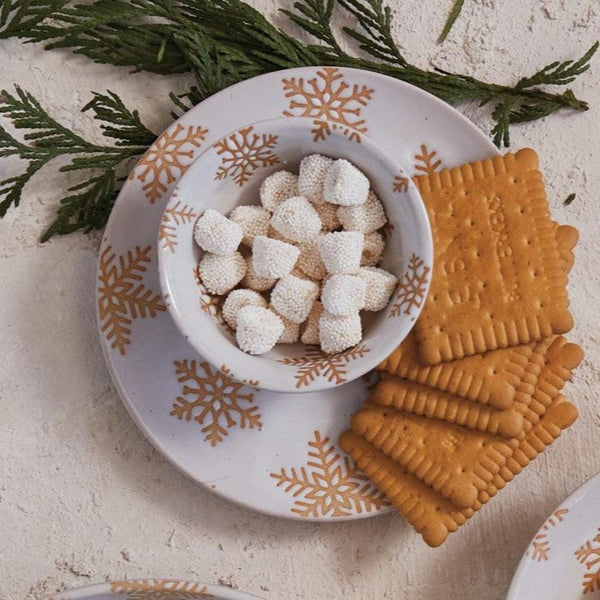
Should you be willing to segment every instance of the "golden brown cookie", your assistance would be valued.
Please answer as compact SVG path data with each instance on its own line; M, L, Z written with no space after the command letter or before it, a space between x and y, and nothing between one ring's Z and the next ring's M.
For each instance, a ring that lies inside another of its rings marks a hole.
M423 538L426 543L433 547L441 545L450 533L454 532L555 440L563 430L572 424L577 417L577 410L571 403L563 402L560 396L542 418L519 444L512 455L494 476L492 481L480 492L472 506L465 510L460 510L414 475L355 432L350 430L344 432L340 437L339 442L342 449L352 457L357 464Z
M509 407L513 400L515 391L523 377L531 358L534 344L516 346L431 366L422 365L418 357L418 346L414 332L411 332L400 346L384 361L379 365L378 369L464 398L501 409Z
M411 330L404 342L376 369L471 400L492 406L499 409L509 408L517 391L531 394L533 386L529 392L523 390L522 381L528 375L531 380L532 365L531 361L539 362L539 357L534 354L536 343L495 350L454 361L443 362L432 366L423 365L418 358L418 347L415 335ZM579 235L575 227L553 223L563 269L567 274L573 264L574 258L573 249L577 242ZM543 346L544 354L548 347Z
M375 404L409 413L438 419L473 429L510 438L521 436L524 432L523 415L513 409L499 410L479 403L464 399L446 392L404 379L391 376L387 376L375 387L369 399Z
M433 224L435 255L431 289L415 329L421 362L430 365L492 350L532 342L569 331L573 325L566 292L566 277L560 256L536 153L529 148L521 151L414 178Z
M555 222L555 234L557 241L560 259L565 273L569 273L574 263L575 258L574 254L574 250L579 238L579 233L576 228L568 225L560 225Z
M361 410L353 416L351 423L353 431L362 437L460 508L466 508L472 506L481 490L485 489L517 445L516 440L503 438L479 431L471 430L449 423L373 405Z
M575 368L579 365L583 358L583 352L580 346L569 342L562 336L555 336L547 341L548 347L538 379L529 403L528 408L532 415L521 413L533 423L537 422L553 402L570 379Z
M466 516L448 500L440 495L413 474L387 456L362 437L350 429L341 434L339 441L340 447L351 456L358 466L400 512L409 523L421 534L428 545L435 547L443 543L450 532L453 532L466 521Z

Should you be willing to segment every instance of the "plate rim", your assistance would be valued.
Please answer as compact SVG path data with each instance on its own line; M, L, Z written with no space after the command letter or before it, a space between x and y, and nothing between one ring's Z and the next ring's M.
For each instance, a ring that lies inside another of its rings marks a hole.
M591 489L597 486L600 487L600 471L590 477L582 483L559 503L549 514L536 531L528 543L518 564L513 576L507 593L506 600L523 600L516 595L521 591L518 588L520 581L531 563L528 559L527 552L532 543L543 530L544 525L556 510L567 504L572 504L578 501Z

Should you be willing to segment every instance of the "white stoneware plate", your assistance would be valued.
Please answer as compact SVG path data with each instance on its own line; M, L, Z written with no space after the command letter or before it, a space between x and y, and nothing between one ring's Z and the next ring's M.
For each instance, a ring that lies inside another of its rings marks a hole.
M487 137L453 108L421 90L388 77L361 70L311 67L272 73L237 84L205 100L167 129L140 160L118 197L107 226L100 253L97 294L99 327L105 356L116 385L126 405L143 432L170 461L199 483L228 499L264 513L297 519L327 521L367 517L388 509L376 491L365 481L335 444L338 436L367 394L368 377L344 385L348 357L329 361L310 356L299 362L297 375L300 386L322 377L339 384L326 391L292 395L258 390L236 382L208 363L188 344L166 311L165 300L161 295L157 265L157 238L161 248L178 246L177 225L197 217L189 206L176 205L162 217L166 202L180 177L201 152L233 131L238 132L223 151L233 177L242 175L248 182L260 177L265 140L243 126L247 124L286 115L313 118L315 142L327 138L332 130L346 134L349 144L360 144L365 135L401 165L410 165L413 174L426 173L492 155L497 152ZM408 265L399 299L401 310L417 310L423 301L423 283L428 280L428 266L417 256ZM200 294L199 300L206 311L218 311L215 300ZM402 202L409 180L397 177L398 201Z
M258 600L256 596L252 596L230 588L222 586L208 585L195 582L159 579L151 580L126 580L89 586L59 593L46 598L46 600L197 600Z
M363 137L360 144L352 143L340 132L334 131L324 140L314 141L312 119L283 117L249 125L260 138L276 138L269 163L259 175L240 186L232 178L222 177L222 162L221 143L209 147L197 158L177 184L164 211L167 217L175 207L184 204L199 214L209 207L227 215L237 205L259 203L259 187L266 176L284 169L297 173L301 158L320 152L326 156L351 160L369 179L371 187L384 205L388 221L385 233L385 245L380 266L401 279L413 257L420 257L425 267L433 263L433 244L427 211L412 181L407 191L395 191L397 178L404 172L397 162L390 160L368 137ZM328 356L318 352L318 348L299 343L279 344L265 355L253 356L242 351L237 346L234 333L223 321L222 314L209 314L199 300L199 289L207 296L198 276L198 265L203 253L193 239L194 222L180 224L175 230L179 242L175 248L161 247L158 253L158 264L163 295L168 296L166 303L175 322L191 345L213 365L223 366L242 381L257 380L255 385L261 389L286 393L318 391L336 387L336 379L317 377L311 381L298 378L298 362L303 363L308 355L317 360L339 361L354 357L346 363L346 379L350 382L366 374L388 357L410 332L423 305L399 309L399 294L395 295L382 311L362 313L363 337L359 345L338 355ZM419 292L426 297L429 281L427 277ZM214 302L221 302L223 297L214 296Z
M580 487L559 506L548 518L539 530L528 547L515 573L508 595L507 600L590 600L600 599L600 474L597 474Z

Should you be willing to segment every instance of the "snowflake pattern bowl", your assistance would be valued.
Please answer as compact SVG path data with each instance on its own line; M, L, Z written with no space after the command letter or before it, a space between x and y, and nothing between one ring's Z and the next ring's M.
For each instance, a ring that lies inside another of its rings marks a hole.
M315 142L312 119L284 117L251 124L227 135L204 151L188 169L173 191L165 209L163 221L171 223L168 233L171 244L163 244L159 256L159 272L167 306L180 330L193 347L210 362L237 380L264 389L281 392L311 392L339 385L339 377L311 377L315 369L326 370L331 362L343 364L346 372L344 383L361 377L387 357L406 337L418 316L427 292L433 256L432 236L426 210L414 185L410 181L407 189L399 190L398 183L405 175L404 169L366 137L358 143L351 143L343 132L334 130L323 141ZM396 275L400 283L388 306L380 313L363 313L363 341L355 347L336 355L325 356L318 347L301 344L280 344L264 355L254 356L242 352L236 345L235 336L223 321L221 314L222 297L210 296L198 278L197 268L202 252L193 241L194 217L209 207L227 215L237 204L259 204L259 186L267 175L284 168L297 174L301 158L314 153L350 160L366 174L385 207L388 219L385 231L386 243L381 266ZM170 216L184 205L193 216L173 224ZM158 237L164 241L166 232L162 229Z

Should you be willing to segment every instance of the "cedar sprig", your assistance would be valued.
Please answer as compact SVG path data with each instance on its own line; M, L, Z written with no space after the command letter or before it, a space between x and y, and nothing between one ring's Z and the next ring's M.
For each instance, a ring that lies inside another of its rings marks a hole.
M464 4L464 0L455 0L444 26L442 31L438 39L438 43L441 43L446 40L447 37L459 16L462 10Z
M28 163L23 172L0 181L0 217L4 216L11 206L18 206L24 186L38 171L52 160L67 156L69 161L60 167L59 171L87 171L87 178L67 190L72 193L62 199L56 218L41 238L43 242L55 234L65 234L79 229L90 230L100 228L105 224L115 199L121 180L117 173L133 157L143 153L156 137L141 121L137 111L130 111L116 94L109 92L105 94L94 93L92 100L82 109L92 111L95 119L101 121L102 132L107 138L116 140L116 145L101 145L90 142L53 119L30 93L16 86L14 95L5 90L0 93L0 114L9 119L16 130L24 130L23 141L19 141L4 128L0 126L0 158L14 156Z
M67 4L68 0L0 0L0 39L24 35L32 28L40 23Z

